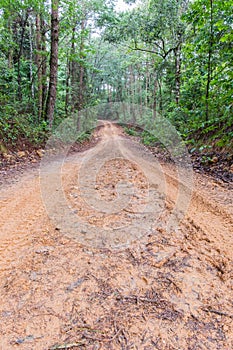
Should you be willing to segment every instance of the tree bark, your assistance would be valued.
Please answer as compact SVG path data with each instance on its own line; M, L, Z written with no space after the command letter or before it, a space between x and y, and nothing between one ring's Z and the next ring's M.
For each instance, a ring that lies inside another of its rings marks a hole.
M78 104L77 108L79 112L83 107L84 98L83 93L85 88L84 87L84 80L85 68L82 62L81 61L79 68L79 89ZM80 57L82 57L84 48L84 31L86 26L85 19L83 19L81 23L81 32L80 51Z
M159 110L162 114L163 110L163 101L162 86L162 79L160 80L158 79L159 95Z
M34 47L33 42L33 24L31 19L29 25L29 30L30 36L29 34L30 50L30 74L31 92L31 96L33 100L35 97L35 90L33 78L33 51Z
M181 43L179 42L177 46L174 50L175 60L175 96L176 104L179 105L180 99L180 84L181 66ZM180 41L180 37L179 35L179 39Z
M11 46L12 45L10 45L8 53L8 68L11 69L13 68L13 50ZM12 25L11 20L9 17L7 25L9 33L12 35Z
M45 107L47 94L47 58L46 39L46 23L42 15L40 16L41 20L41 41L42 59L42 112L44 118Z
M58 61L58 52L59 30L59 20L58 16L59 0L52 0L51 7L51 37L50 66L50 70L49 87L47 100L46 107L46 118L49 123L49 127L52 128L54 117L54 112L56 100L57 90L57 83Z
M69 110L70 94L70 77L71 65L69 57L69 50L67 51L67 55L66 72L66 87L65 104L65 111L67 117L68 115Z
M156 74L154 78L154 83L153 98L153 105L152 103L153 115L154 119L156 119L157 115L157 91L158 87L157 74Z
M43 108L42 103L43 105L43 95L42 76L42 62L41 51L42 47L41 42L41 21L40 14L37 14L36 17L36 47L37 51L36 55L37 75L37 81L38 79L37 87L38 93L37 91L38 105L38 121L40 121L42 116L42 112Z
M19 47L18 53L17 72L18 91L18 97L19 101L22 101L22 97L21 78L21 58L23 51L23 47L25 35L25 32L29 14L29 9L26 10L25 18L22 17L21 20L21 33Z
M145 75L146 73L145 82L145 101L144 101L146 108L148 105L149 101L148 97L149 93L149 63L147 60L146 65L146 71Z
M76 106L77 96L77 62L74 57L76 48L75 47L75 40L76 26L76 22L74 26L72 29L71 51L71 53L72 57L73 56L70 63L70 71L71 89L71 108L72 114L74 111Z
M210 35L209 44L208 54L207 73L206 91L205 102L205 113L206 121L208 121L209 117L209 97L210 85L212 77L212 59L213 43L213 39L214 35L213 30L213 0L210 0L210 30L209 37Z

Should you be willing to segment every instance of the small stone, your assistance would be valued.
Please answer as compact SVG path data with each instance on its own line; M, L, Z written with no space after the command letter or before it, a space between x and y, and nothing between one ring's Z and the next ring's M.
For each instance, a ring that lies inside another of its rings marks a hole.
M219 157L214 156L211 160L212 163L217 163L219 159L217 158Z
M33 281L36 281L37 277L37 273L34 271L32 271L30 275L30 279Z
M37 249L35 252L38 254L42 254L45 255L49 254L49 251L50 249L46 247L42 247L41 249Z
M26 156L26 152L24 151L18 151L17 153L18 157L22 158Z
M34 339L34 336L33 335L29 335L24 339L31 341L35 340Z
M8 153L8 151L6 147L1 143L0 144L0 154L4 154L3 155Z
M41 159L43 157L44 151L45 150L40 149L36 151L36 153Z
M8 160L12 160L13 159L13 155L9 154L3 154L4 159Z
M68 291L72 291L84 282L86 280L83 278L79 278L78 280L70 284L66 289Z

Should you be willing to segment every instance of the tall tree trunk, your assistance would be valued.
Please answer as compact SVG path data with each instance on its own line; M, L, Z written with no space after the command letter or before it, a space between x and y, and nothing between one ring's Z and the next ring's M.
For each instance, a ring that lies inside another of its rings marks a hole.
M174 50L175 60L175 96L176 104L179 105L180 97L180 84L181 66L181 43L180 41L181 37L179 34L178 37L179 42L177 46Z
M42 15L40 16L41 20L41 41L42 59L42 113L44 117L45 108L47 93L47 59L46 40L46 23Z
M156 74L154 78L154 83L153 98L153 102L152 106L153 112L153 117L156 118L157 116L157 91L158 87L157 74Z
M50 70L49 87L47 100L46 107L46 117L49 122L49 127L52 128L54 117L54 112L56 100L57 90L57 83L58 61L58 51L59 29L59 23L58 14L59 4L59 0L52 0L51 7L51 40L50 63Z
M33 24L31 19L29 25L29 29L30 37L29 35L30 47L30 74L31 92L31 96L33 100L35 96L34 82L33 79Z
M141 68L140 64L137 64L137 90L138 98L138 102L140 105L140 115L142 116L143 105L142 92L142 86L141 75L140 68Z
M128 102L129 98L128 98L130 94L130 89L129 76L128 71L126 68L125 75L125 81L124 92L125 90L124 96L126 101Z
M135 107L135 82L134 84L135 79L133 66L131 63L130 68L130 96L130 111L132 119L131 119L134 124L136 122Z
M130 68L130 95L131 95L130 97L131 103L134 103L134 94L135 96L134 91L135 93L134 88L134 78L133 67L131 63Z
M71 65L69 57L69 50L67 53L66 74L66 87L65 104L65 111L67 117L68 115L69 108L70 94L70 77Z
M149 100L148 102L149 86L149 63L147 60L146 65L146 71L145 75L146 73L145 82L145 97L144 102L146 107L148 106Z
M205 112L206 122L209 118L209 99L210 85L212 77L212 61L213 41L214 37L213 26L213 0L210 0L210 30L209 37L210 35L209 44L208 54L207 71L207 78L206 87L205 106Z
M158 79L159 95L159 110L162 114L163 110L163 101L162 86L162 79L160 80Z
M27 23L29 14L29 9L26 10L25 18L22 18L21 21L21 33L19 47L18 53L17 72L18 91L18 97L19 101L22 101L22 96L21 77L21 57L23 52L23 48L25 33Z
M76 22L74 26L72 29L71 51L71 53L72 57L73 56L70 63L70 70L71 88L71 111L74 112L76 104L77 98L77 63L75 59L74 60L75 52L75 40L76 26Z
M77 105L79 112L83 107L83 103L84 95L83 97L84 87L84 80L85 68L83 64L84 63L80 63L79 70L79 92L78 103L78 107ZM80 57L82 57L84 48L84 37L85 23L85 19L83 19L81 23L81 32L80 51Z
M41 42L41 18L40 14L37 14L36 17L36 45L37 51L36 58L37 72L37 76L38 84L37 82L38 98L38 120L40 121L42 116L43 106L43 95L42 76L42 62L41 51L42 47Z
M152 76L152 74L149 69L148 74L148 79L147 94L147 106L149 106L150 108L152 93L153 95L152 90L153 86L150 86L154 84L151 84L151 81L153 81Z
M8 56L8 68L11 69L13 68L13 50L11 46L9 47ZM8 20L7 25L9 33L12 34L12 25L11 20L9 17Z

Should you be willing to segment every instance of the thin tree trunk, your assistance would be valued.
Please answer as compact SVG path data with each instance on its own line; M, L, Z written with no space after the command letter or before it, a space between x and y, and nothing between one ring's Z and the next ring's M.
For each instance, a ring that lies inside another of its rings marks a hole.
M34 82L33 79L33 24L31 20L30 19L29 27L30 35L29 39L30 43L30 75L31 91L31 96L33 100L35 96Z
M135 109L135 84L134 82L135 78L134 74L133 67L134 66L130 65L130 90L131 96L130 110L132 117L132 122L134 123L136 122Z
M152 91L151 93L152 87L151 88L152 83L151 85L152 78L151 74L149 71L148 78L148 84L147 99L147 104L150 108L151 107L150 104L151 106L151 101Z
M180 97L180 84L181 66L181 44L180 42L174 51L175 59L175 96L176 104L179 105ZM180 38L179 39L180 41Z
M80 64L79 73L79 95L78 110L80 111L83 107L83 101L84 95L83 97L84 87L84 80L85 68L83 65L83 63ZM82 53L84 49L84 33L83 35L85 28L85 19L83 19L81 23L81 34L80 51L80 58L82 55Z
M8 53L8 68L11 69L13 68L13 51L12 47L10 47ZM8 24L7 25L9 33L12 34L12 31L11 20L9 17L8 22Z
M26 26L28 19L29 14L29 10L27 9L24 20L22 17L21 24L21 34L19 48L18 54L17 73L18 91L18 97L19 101L22 101L22 96L21 77L21 58L23 50L24 39Z
M133 67L134 66L130 65L130 89L131 99L131 103L134 103L134 88L133 79L134 81L133 74Z
M41 51L42 47L41 42L41 21L40 14L37 14L36 17L36 45L37 51L36 56L37 74L38 84L37 82L38 96L38 120L40 121L42 116L43 106L43 95L42 76L42 62Z
M208 53L207 74L206 92L205 101L205 113L206 121L208 121L209 117L209 99L210 85L212 77L212 60L213 42L213 0L210 0L210 31L209 36L210 34L209 47Z
M139 104L140 104L140 115L142 115L143 104L142 95L142 84L140 70L140 66L138 63L137 68L137 74L138 72L137 78L137 82L138 86L137 88Z
M146 108L148 105L148 99L149 83L149 64L147 60L146 65L146 72L145 87L145 101L144 101Z
M44 19L42 15L40 16L41 20L41 41L42 59L42 112L44 118L46 100L47 94L47 59L46 40L46 24Z
M66 89L65 104L65 108L66 116L68 116L69 105L70 97L70 74L71 66L70 68L71 64L69 58L69 54L67 51L67 58L66 75Z
M157 76L155 76L154 83L153 99L153 106L152 104L153 114L154 118L156 118L157 114L157 93L158 85Z
M57 90L57 83L58 61L58 51L59 29L59 21L58 16L59 0L52 0L51 7L51 41L50 64L50 74L49 85L48 96L46 106L46 117L49 122L49 127L52 128L54 117L54 112L56 100Z
M159 95L159 111L162 112L163 112L163 102L162 87L162 80L161 82L158 78Z
M125 99L128 103L129 89L129 78L128 71L126 68L125 75L125 85L124 89L125 91L124 96L125 94Z
M77 98L77 80L76 82L77 74L77 63L74 59L75 51L75 41L76 23L72 29L71 51L71 54L73 57L70 64L70 68L71 84L71 111L74 112L76 104Z

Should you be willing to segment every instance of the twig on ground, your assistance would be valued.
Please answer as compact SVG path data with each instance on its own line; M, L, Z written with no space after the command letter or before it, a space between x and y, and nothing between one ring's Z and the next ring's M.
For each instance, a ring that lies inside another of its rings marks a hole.
M131 249L128 249L128 250L130 257L132 257L135 263L136 262L138 265L140 263L139 259L136 257L135 256Z
M157 341L151 340L151 344L157 348L157 345L160 339L160 337L159 337L155 340Z
M122 331L122 329L120 329L110 338L102 338L92 337L91 335L84 333L83 335L86 339L95 340L93 341L108 342L112 342Z
M79 341L79 342L67 344L55 345L49 348L49 350L55 350L70 349L73 347L81 346L86 345L86 341Z
M165 279L175 286L177 290L181 293L182 293L182 291L180 287L171 279L167 277L165 277Z
M228 314L224 312L217 310L210 309L206 308L207 309L203 308L202 309L203 311L217 314L217 315L224 316L228 317L233 318L233 315Z
M135 296L122 296L124 297L119 296L118 298L117 296L117 300L122 300L122 299L135 301L137 304L139 301L142 302L153 303L166 302L166 300L164 299L154 298L150 298Z

